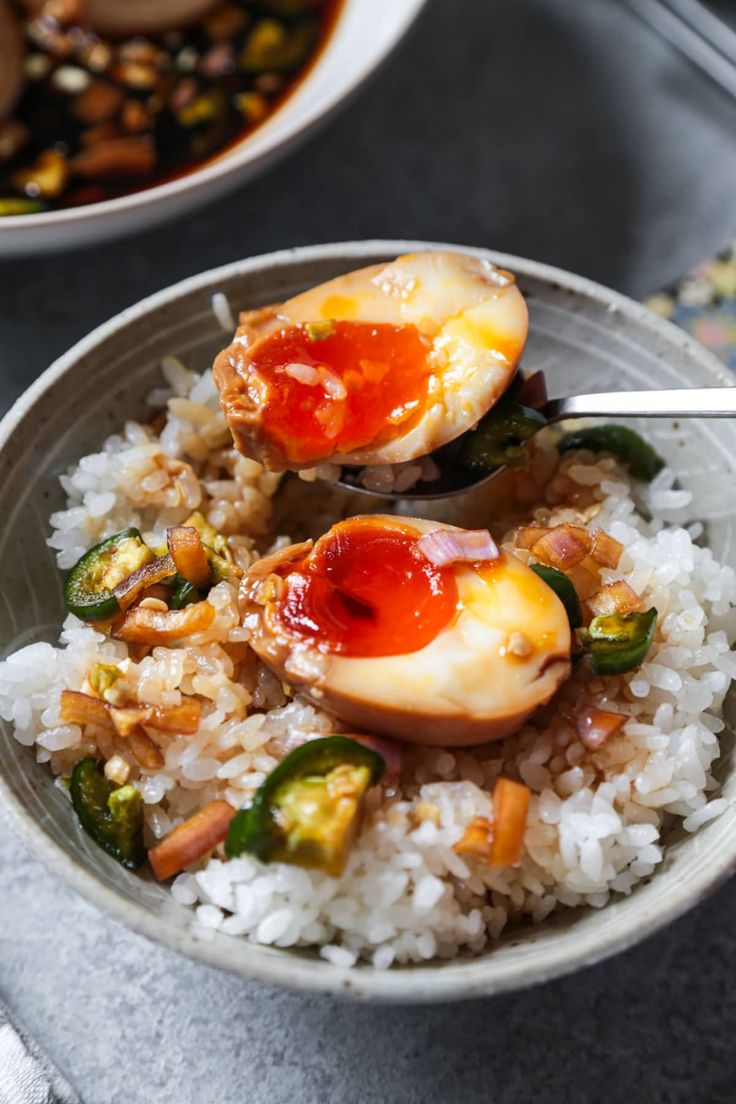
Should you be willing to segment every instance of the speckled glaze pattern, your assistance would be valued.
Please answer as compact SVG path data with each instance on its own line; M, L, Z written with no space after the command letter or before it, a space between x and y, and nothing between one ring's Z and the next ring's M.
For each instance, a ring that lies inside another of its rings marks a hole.
M27 749L19 747L5 725L0 733L0 805L12 828L40 860L102 910L138 931L187 955L241 975L295 988L383 1001L433 1001L468 998L518 988L588 965L632 944L682 913L727 878L736 864L736 777L731 726L724 735L719 775L729 810L691 837L683 833L672 837L665 861L651 881L601 910L565 914L540 926L519 929L479 957L378 972L363 966L348 972L329 965L309 951L272 949L220 935L203 942L190 934L191 912L175 904L164 887L122 869L77 830L65 799ZM209 308L213 291L225 291L235 308L254 307L283 298L347 270L429 245L425 243L380 241L305 248L249 259L187 280L136 305L92 333L52 366L20 399L0 425L0 515L7 519L0 542L1 597L0 650L3 654L35 638L55 639L62 610L60 578L45 540L48 514L62 502L57 475L127 418L141 416L162 355L173 352L194 368L208 361L224 338ZM722 384L733 380L720 363L686 334L643 307L582 278L519 258L477 251L516 273L530 306L531 332L524 363L546 371L552 395L582 390ZM683 485L693 490L710 541L718 555L728 560L736 514L736 489L727 502L711 474L734 470L736 427L727 422L691 422L685 425L649 424L646 431L666 457L676 465Z

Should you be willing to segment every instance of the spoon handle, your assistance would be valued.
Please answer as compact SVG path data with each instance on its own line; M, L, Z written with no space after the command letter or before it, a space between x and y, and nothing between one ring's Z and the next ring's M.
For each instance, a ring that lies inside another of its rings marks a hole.
M706 388L612 392L582 395L550 400L545 406L544 413L550 422L556 422L564 419L600 416L621 417L637 416L642 417L736 417L736 387L712 387Z

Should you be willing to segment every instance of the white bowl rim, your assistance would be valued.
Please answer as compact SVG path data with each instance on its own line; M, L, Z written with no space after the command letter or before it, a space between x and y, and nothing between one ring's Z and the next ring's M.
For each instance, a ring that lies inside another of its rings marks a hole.
M647 938L676 919L723 884L736 869L736 839L731 850L718 865L701 866L690 880L673 885L666 905L643 921L635 913L622 920L614 937L605 939L589 933L556 951L554 961L542 968L514 962L487 969L490 959L481 957L463 963L473 966L473 976L457 976L431 964L380 971L369 968L342 969L317 958L299 957L287 951L271 954L260 953L255 946L248 960L233 962L222 943L200 939L106 887L44 832L36 820L16 801L9 785L0 773L0 816L37 860L97 908L130 929L188 957L239 976L297 991L387 1003L424 1003L477 998L526 988L595 964ZM183 280L144 299L94 329L58 359L19 397L0 423L0 455L21 420L50 387L56 383L77 360L140 317L196 290L215 289L217 282L246 272L250 274L288 263L330 260L370 264L372 258L425 250L450 250L483 256L500 267L585 295L650 329L658 337L673 344L698 362L721 384L734 386L733 376L715 356L679 328L629 298L591 280L553 266L494 251L448 243L379 239L325 244L282 250L230 263Z
M235 187L244 170L248 168L252 172L284 154L293 143L304 140L323 124L327 123L371 78L396 50L429 0L402 0L406 5L405 15L397 27L394 36L376 56L370 59L360 59L351 77L329 103L327 107L315 106L294 118L279 134L267 139L257 156L251 157L248 149L249 135L206 162L202 167L185 173L170 181L101 202L28 215L6 216L0 220L0 247L3 242L3 232L28 231L28 240L41 237L45 229L63 228L136 211L140 208L159 209L173 199L186 194L192 197L192 202L207 202L202 194L217 181L222 187ZM312 70L320 65L325 50L329 48L334 31L334 26L304 78L308 80ZM269 124L280 115L289 103L291 96L287 96L283 103L263 122ZM259 134L260 127L251 133Z

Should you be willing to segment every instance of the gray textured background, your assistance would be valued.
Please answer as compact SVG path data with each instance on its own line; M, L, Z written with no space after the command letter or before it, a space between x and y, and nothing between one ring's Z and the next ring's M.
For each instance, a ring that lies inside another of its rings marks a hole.
M0 262L0 407L5 408L52 359L96 324L144 295L188 274L243 256L289 245L372 236L445 239L525 254L584 273L638 297L654 290L721 245L736 231L736 107L611 0L435 0L409 40L369 89L315 140L257 182L194 216L141 237L54 259ZM736 949L736 882L657 938L602 966L534 991L469 1005L423 1009L372 1009L292 996L239 981L187 962L110 923L45 873L12 839L0 839L0 991L90 1104L225 1104L243 1099L258 1104L579 1101L722 1101L734 1099L736 999L731 979Z

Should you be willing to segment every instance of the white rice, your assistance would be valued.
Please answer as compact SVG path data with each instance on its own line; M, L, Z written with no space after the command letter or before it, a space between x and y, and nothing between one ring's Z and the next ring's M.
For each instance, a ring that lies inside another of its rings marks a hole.
M516 510L549 524L567 520L603 528L625 547L618 570L603 570L604 582L624 578L660 615L656 640L642 668L626 676L588 681L579 673L561 689L556 701L510 739L486 747L454 751L416 746L405 751L400 791L388 800L373 792L364 828L341 878L284 864L264 865L247 855L227 863L215 856L175 878L170 890L175 901L192 910L193 929L207 939L215 930L278 947L317 945L326 961L345 968L362 959L378 969L481 949L519 918L540 922L559 908L586 905L597 908L653 873L663 857L663 834L675 820L693 832L725 808L711 770L719 754L722 702L736 671L733 652L736 575L695 542L699 529L684 527L689 498L666 468L643 494L650 521L637 512L629 481L614 461L580 453L561 458L543 440L514 486ZM217 613L210 629L179 646L160 647L136 664L125 645L68 616L58 645L31 643L0 664L0 715L14 725L16 737L62 778L84 754L121 755L121 750L105 732L60 723L60 689L82 689L90 669L99 662L123 664L122 690L130 699L175 706L183 695L197 695L204 709L200 730L194 737L154 734L165 758L163 770L148 774L130 760L130 778L143 791L148 846L215 797L241 807L287 751L305 738L339 730L337 721L288 693L247 648L248 633L239 623L234 585L220 582L208 595ZM132 421L61 478L68 507L52 515L50 543L63 570L100 538L134 524L154 547L163 543L167 526L180 523L197 508L226 536L241 567L311 527L323 528L353 508L345 492L291 479L272 503L279 479L231 449L210 372L198 376L172 357L161 365L166 385L152 395L153 406L167 405L160 433ZM524 781L533 792L523 857L515 868L491 868L452 850L472 816L492 816L492 785L501 774ZM612 707L630 718L622 732L596 753L586 751L565 717L579 701ZM418 463L384 475L410 485ZM289 517L289 534L276 535L279 516Z
M428 455L412 461L396 464L376 465L362 469L357 479L366 489L383 494L395 492L402 494L407 492L417 483L421 481L432 482L440 478L440 471L433 459Z
M212 297L211 301L213 314L224 331L231 336L235 330L237 324L232 309L231 305L226 295L222 292L215 292Z

